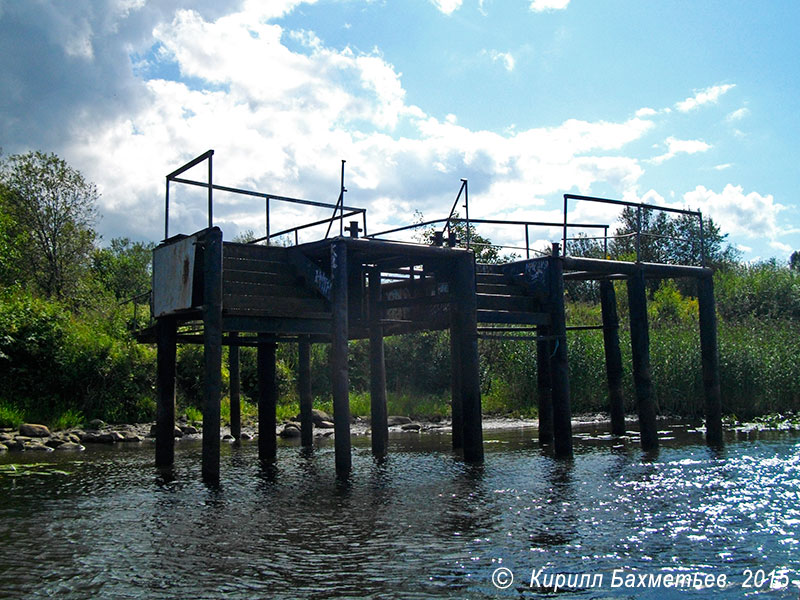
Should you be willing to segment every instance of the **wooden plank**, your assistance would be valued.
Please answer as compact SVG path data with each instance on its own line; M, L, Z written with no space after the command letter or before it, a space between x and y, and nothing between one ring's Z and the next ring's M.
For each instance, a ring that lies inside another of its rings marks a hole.
M345 478L349 475L352 465L350 430L349 383L348 364L348 247L344 241L336 241L330 247L330 255L332 279L333 315L331 350L331 372L334 418L334 439L336 472L338 477Z
M503 270L502 265L488 264L478 264L476 263L475 267L476 277L485 274L496 274L503 275Z
M622 389L622 363L618 332L619 326L617 311L615 290L612 281L603 279L600 283L601 306L603 323L604 343L604 348L606 363L607 380L609 392L609 407L611 419L611 431L613 435L625 435L624 400Z
M230 295L226 293L223 298L223 307L228 310L247 309L266 311L279 310L302 318L306 312L317 313L325 313L330 311L328 303L321 299L252 296L236 295Z
M176 319L170 315L161 317L156 320L157 342L157 377L156 381L157 397L156 431L155 448L155 460L156 466L165 467L172 466L174 462L175 391L176 369Z
M223 259L223 270L246 271L268 273L273 273L296 276L296 273L293 267L287 263L250 259L228 258Z
M706 441L709 446L718 447L724 445L721 415L721 400L719 362L717 339L717 320L714 295L713 278L709 276L697 280L702 371L705 396L706 430Z
M221 372L222 360L222 232L217 226L206 231L204 240L203 261L203 288L204 300L203 311L204 367L202 454L202 474L204 481L215 484L219 482L220 460L220 435L222 379Z
M309 259L298 250L293 251L288 253L288 261L300 276L302 276L306 283L329 301L332 299L332 283L330 277L315 263Z
M502 310L509 311L517 311L521 312L528 311L536 310L536 303L529 297L491 295L479 294L477 297L477 303L478 309Z
M223 271L223 280L225 283L230 282L253 283L263 283L277 285L298 285L299 279L294 273L286 273L282 274L276 273L270 273L262 271L248 271L233 269L228 269Z
M280 285L261 283L239 282L226 282L224 289L225 295L230 296L253 296L283 298L318 298L314 292L302 286L294 285Z
M287 259L287 248L279 246L267 246L255 244L241 244L226 242L223 248L223 258L230 258L253 259L280 262L285 262Z
M547 313L533 312L520 312L487 310L478 310L477 313L478 322L483 323L515 324L550 325L550 317Z
M453 299L451 295L447 294L436 294L438 295L416 297L406 298L402 298L394 300L384 300L377 305L384 309L402 308L411 307L430 306L450 303Z
M549 334L555 337L554 346L550 359L551 393L553 408L553 429L555 454L559 457L572 458L573 452L569 376L564 298L563 265L562 260L559 256L558 244L553 244L553 256L549 258L548 279L550 296L549 300L551 324Z
M655 409L655 405L652 395L652 386L649 351L649 338L645 283L643 271L629 278L627 286L629 307L633 371L637 410L639 420L641 445L643 450L648 451L658 450L659 445Z
M330 313L323 318L313 318L306 315L302 318L296 318L266 315L260 314L255 311L240 311L236 313L223 313L223 323L225 330L230 330L289 335L307 334L312 335L329 335L331 331Z
M521 287L513 284L502 282L490 282L486 283L477 283L477 293L480 294L498 295L509 296L528 297L526 291Z
M547 326L538 326L537 331L538 336L543 339L537 340L537 399L539 431L539 444L545 446L553 443L553 411L551 381L551 372L550 357L553 351L553 340L545 339L551 335Z

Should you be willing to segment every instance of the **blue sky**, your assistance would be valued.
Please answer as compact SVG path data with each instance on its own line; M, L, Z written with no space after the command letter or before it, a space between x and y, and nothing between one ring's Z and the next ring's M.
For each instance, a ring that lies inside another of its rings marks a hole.
M337 196L340 159L347 159L347 203L367 207L372 230L410 222L416 209L429 218L445 215L463 177L469 178L472 216L560 221L561 194L578 193L700 209L718 223L748 261L774 256L784 261L800 244L796 136L800 131L799 4L795 2L590 0L379 0L260 1L102 0L66 3L0 0L0 145L6 155L31 149L57 152L99 185L102 195L100 230L106 240L119 235L158 241L163 231L163 178L172 168L213 147L217 182L332 202ZM220 195L216 217L228 238L245 229L263 230L263 206ZM170 230L187 232L205 226L204 206L198 195L176 190ZM616 215L578 203L571 220L613 222ZM481 232L508 245L520 244L519 232L495 227ZM310 216L284 206L273 215L275 227ZM533 234L541 245L559 236L555 229Z

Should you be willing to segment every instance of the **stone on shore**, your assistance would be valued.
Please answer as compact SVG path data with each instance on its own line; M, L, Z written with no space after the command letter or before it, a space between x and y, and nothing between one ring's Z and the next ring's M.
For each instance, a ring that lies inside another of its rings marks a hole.
M62 451L84 451L85 447L80 444L72 442L64 442L64 443L55 448L55 450Z
M283 428L279 434L283 438L296 438L301 436L301 430L296 424L292 423L287 423Z
M31 424L28 423L20 425L19 431L21 436L36 438L46 438L51 436L51 433L45 425L37 424Z
M317 426L321 429L333 429L335 426L333 422L326 420L325 421L321 421Z
M387 420L388 422L388 426L397 426L412 423L412 418L405 416L399 416L396 415L392 416L388 416Z
M405 431L420 431L421 427L420 423L415 423L414 422L410 423L402 424L401 429Z

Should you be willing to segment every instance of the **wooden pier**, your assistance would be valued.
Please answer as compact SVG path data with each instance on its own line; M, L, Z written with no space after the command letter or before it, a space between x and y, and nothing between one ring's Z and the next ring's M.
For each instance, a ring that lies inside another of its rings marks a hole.
M425 245L360 237L355 222L341 235L288 247L224 242L221 230L211 224L212 185L209 170L209 227L193 234L168 237L154 250L152 311L155 323L139 335L141 342L155 342L158 347L156 465L171 466L174 454L176 343L204 344L203 476L208 482L219 479L221 377L223 344L231 347L231 431L235 438L240 435L238 347L257 347L258 385L259 458L266 466L276 461L276 344L298 342L298 383L301 411L301 444L312 444L312 404L310 380L310 346L316 343L330 343L336 473L344 477L351 471L348 342L354 339L369 339L373 455L386 455L388 435L383 337L416 331L449 329L451 341L453 446L469 462L483 461L482 421L478 355L479 336L537 340L538 393L541 444L552 444L557 457L573 456L564 282L571 279L600 280L612 434L625 434L620 349L613 279L627 280L636 403L643 450L655 450L658 442L650 369L645 278L691 277L697 281L700 318L700 334L708 444L719 445L722 439L715 310L711 270L702 267L615 261L564 256L558 243L549 255L501 264L476 264L473 251L442 245ZM341 234L345 217L344 184L337 209ZM178 176L209 153L167 177L184 184Z

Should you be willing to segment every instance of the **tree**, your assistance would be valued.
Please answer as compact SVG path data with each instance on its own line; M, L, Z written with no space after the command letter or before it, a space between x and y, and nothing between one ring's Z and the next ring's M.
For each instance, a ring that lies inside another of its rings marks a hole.
M800 271L800 251L794 251L791 255L789 261L789 265L790 269L796 271Z
M474 225L470 224L468 229L465 221L460 219L458 212L454 212L450 225L451 231L455 233L457 242L456 247L466 247L467 241L467 235L469 231L469 244L475 255L476 262L482 264L496 264L510 262L517 258L516 254L500 255L501 246L494 245L489 239L477 233ZM433 244L436 227L428 226L415 237L420 243ZM415 221L423 223L423 214L415 210Z
M99 195L94 184L87 182L80 173L54 154L46 154L38 151L9 157L0 167L5 198L11 216L27 237L27 242L20 250L21 267L44 295L61 299L73 292L86 269L96 236L93 226L96 219L96 203Z
M700 224L696 216L683 214L672 217L667 212L646 206L641 212L641 230L639 253L640 259L644 262L691 265L701 265ZM724 243L728 234L723 234L711 218L703 218L703 244L706 266L717 268L728 266L735 263L739 257L739 252L729 244ZM610 251L614 258L624 260L636 260L636 233L638 229L638 210L633 207L625 207L619 218L621 225L615 232Z
M151 287L151 268L153 243L133 242L128 238L113 238L108 247L95 249L92 255L91 266L91 271L96 280L113 293L118 300L126 300L146 291Z

